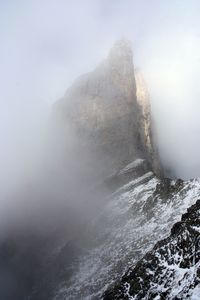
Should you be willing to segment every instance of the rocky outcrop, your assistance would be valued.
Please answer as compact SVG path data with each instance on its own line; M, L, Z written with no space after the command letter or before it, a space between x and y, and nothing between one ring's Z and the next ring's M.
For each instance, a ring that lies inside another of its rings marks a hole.
M147 252L151 250L157 241L168 236L172 225L181 219L181 215L186 212L186 209L196 202L199 197L200 189L200 183L198 179L185 182L179 180L173 181L168 179L160 180L151 172L147 172L141 176L131 180L116 190L107 200L106 204L97 217L93 219L86 231L87 235L81 235L84 242L84 254L80 258L78 269L73 275L68 283L66 279L57 287L55 300L76 299L100 299L109 286L112 286L106 294L111 300L120 299L124 299L122 293L118 298L118 284L115 282L120 282L119 286L122 287L121 279L129 270L133 270L137 263ZM135 169L143 166L143 161L135 161L120 171L122 175L129 175L129 172L134 174Z
M135 71L136 88L136 92L137 102L139 106L140 110L139 117L139 126L138 126L140 141L142 148L146 150L146 152L148 160L151 164L152 168L157 174L158 175L162 173L161 168L158 152L157 148L155 146L153 130L153 121L151 116L150 97L147 85L144 78L142 73L141 70L137 69Z
M133 60L133 56L130 42L126 40L120 40L114 45L105 61L101 64L92 72L81 76L67 91L65 95L56 105L56 110L59 117L66 126L70 127L70 131L75 132L79 139L80 143L83 147L89 145L93 153L100 155L101 160L110 171L115 172L125 165L138 158L146 158L155 170L155 161L158 161L158 157L154 150L151 131L151 122L149 96L143 79L141 73L134 71Z
M148 252L136 265L134 268L129 270L123 277L120 283L117 284L106 292L103 298L104 300L115 299L127 299L125 300L134 299L184 299L199 299L200 291L200 200L197 200L196 204L192 205L182 217L180 222L178 222L172 227L170 236L156 244L152 251Z

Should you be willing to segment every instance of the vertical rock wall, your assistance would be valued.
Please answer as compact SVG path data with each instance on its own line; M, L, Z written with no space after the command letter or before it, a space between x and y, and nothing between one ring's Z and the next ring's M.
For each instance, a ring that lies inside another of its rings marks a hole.
M79 137L81 147L88 146L93 150L93 153L99 154L109 173L117 171L121 167L139 157L148 159L153 168L157 159L152 140L151 125L151 119L149 97L147 89L143 79L141 73L134 71L133 56L131 45L128 40L123 39L117 42L112 48L107 58L92 72L81 76L67 91L63 99L57 102L56 107L57 112L64 125L68 123L68 127Z

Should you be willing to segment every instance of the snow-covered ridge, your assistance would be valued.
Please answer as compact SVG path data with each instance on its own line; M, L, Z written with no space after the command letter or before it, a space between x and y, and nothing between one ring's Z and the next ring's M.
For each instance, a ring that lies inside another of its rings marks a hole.
M194 180L191 182L185 183L185 189L189 186L189 190L185 194L186 203L197 201L194 205L189 208L186 213L182 216L181 220L172 227L171 234L168 238L158 242L155 246L152 251L148 252L142 259L123 276L120 282L106 292L104 296L104 300L115 299L124 299L128 300L133 299L137 300L142 299L146 300L151 299L164 299L168 300L175 299L188 299L197 300L200 296L200 210L200 200L197 200L199 197L199 180Z
M132 172L135 168L140 167L145 161L146 160L142 159L139 158L135 160L122 169L119 173L120 175L128 172Z
M189 206L195 203L200 194L200 185L199 180L187 181L188 182L177 181L171 185L171 180L159 180L150 172L147 173L129 182L112 194L110 199L107 205L91 223L89 230L90 241L84 250L85 254L78 259L78 267L73 276L67 281L63 281L57 289L54 299L100 299L105 290L112 284L121 279L128 269L134 267L137 262L149 251L157 241L167 236L170 232L171 226L181 218L181 214L185 212ZM107 298L110 299L118 299L116 298Z

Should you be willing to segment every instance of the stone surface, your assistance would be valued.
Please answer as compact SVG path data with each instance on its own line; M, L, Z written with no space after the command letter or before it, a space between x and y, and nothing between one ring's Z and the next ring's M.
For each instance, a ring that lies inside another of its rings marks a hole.
M176 196L169 182L163 183L164 188L158 189L159 180L152 171L156 171L155 160L159 166L159 160L153 145L149 98L147 88L141 74L134 71L132 50L129 41L123 39L114 45L105 61L92 72L81 76L67 91L63 98L55 104L53 116L57 126L55 138L48 148L48 159L53 160L56 152L56 159L47 176L41 176L23 197L34 200L33 208L28 204L34 223L30 222L28 213L20 226L13 229L0 244L0 260L3 272L8 272L7 286L0 278L0 298L12 300L33 299L98 299L110 283L121 278L128 266L136 263L161 235L165 235L170 226L177 218L177 212L182 211L191 199L177 192L178 202L173 201ZM173 207L166 217L166 200ZM94 177L103 169L103 176L99 182ZM192 189L192 184L186 183L179 189L184 190L185 186ZM105 196L102 186L106 184ZM108 194L107 187L113 185ZM41 213L38 215L37 207ZM48 209L46 204L48 199Z
M137 69L135 71L136 88L136 92L137 102L139 106L140 110L139 117L139 122L138 131L139 129L140 142L142 146L143 149L145 149L148 159L148 160L151 164L152 168L157 175L161 174L162 172L162 166L160 165L160 161L158 153L158 149L156 147L155 137L153 133L153 121L151 116L150 97L148 90L147 83L146 83L142 73L141 70Z
M60 119L62 119L64 126L69 127L71 131L76 133L79 138L81 145L89 145L93 153L100 155L102 163L104 162L107 169L114 172L135 159L139 157L146 158L154 168L154 161L158 159L156 152L153 151L153 145L151 129L151 122L149 96L143 79L141 73L134 72L133 57L131 45L129 41L125 40L120 40L114 45L105 61L101 64L92 72L81 76L67 91L64 97L55 106Z
M119 188L111 195L103 209L99 211L99 215L93 219L86 231L88 236L84 235L81 237L84 241L84 253L78 260L79 265L77 269L69 280L65 279L58 287L55 296L54 300L64 300L89 299L94 300L99 299L113 282L115 287L108 290L112 293L109 299L124 299L118 298L116 282L121 280L128 270L132 270L137 263L147 252L151 250L155 243L161 239L168 236L172 225L181 219L181 214L186 212L187 208L196 202L200 193L200 182L196 180L186 182L166 180L159 180L152 172L148 172L130 181ZM123 297L123 293L119 295Z
M138 262L134 268L130 268L128 272L123 276L121 281L106 292L103 298L105 300L114 299L118 300L127 299L125 300L133 299L137 300L142 299L146 300L153 299L164 299L168 300L177 299L199 299L200 293L200 200L197 200L196 204L192 205L182 217L180 221L174 224L171 230L169 237L158 242L150 252L149 252L140 260ZM184 183L179 181L177 184L172 187L174 190L179 189L184 186ZM160 192L158 188L156 192Z

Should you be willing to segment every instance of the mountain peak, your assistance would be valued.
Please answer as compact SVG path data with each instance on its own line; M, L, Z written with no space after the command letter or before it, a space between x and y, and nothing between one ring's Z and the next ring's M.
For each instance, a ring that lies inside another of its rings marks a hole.
M127 55L131 57L131 59L133 55L132 50L132 46L131 41L125 38L123 38L115 42L110 51L110 52L109 56L113 56L124 57L122 56Z
M136 85L131 42L124 38L115 43L111 49L107 59L93 71L80 78L66 93L59 106L61 114L67 123L72 127L76 134L82 133L78 138L83 144L95 149L95 154L100 153L102 161L106 160L105 168L109 173L118 171L120 168L138 158L147 158L152 164L153 146L151 135L150 108L149 100L144 93L138 94L138 100L136 94L137 90ZM141 82L139 92L143 88ZM142 106L145 102L145 107Z
M120 66L123 64L127 64L127 67L129 67L129 69L133 67L133 58L132 45L130 41L128 39L124 38L119 40L112 46L112 47L109 53L108 58L111 64L112 65L117 66L115 65Z

